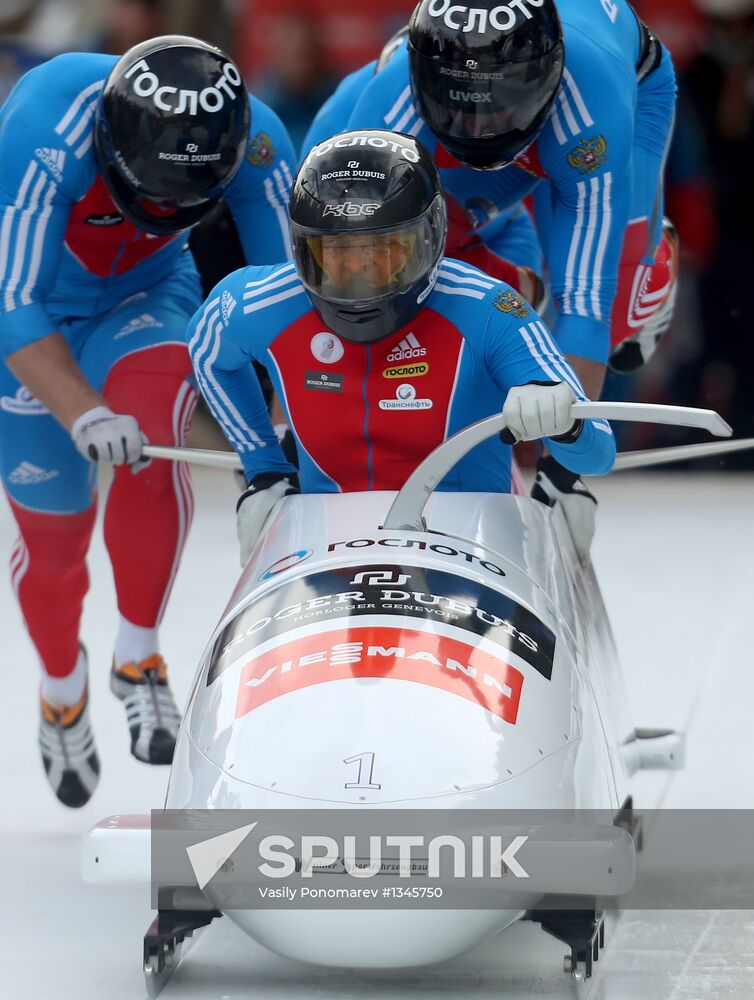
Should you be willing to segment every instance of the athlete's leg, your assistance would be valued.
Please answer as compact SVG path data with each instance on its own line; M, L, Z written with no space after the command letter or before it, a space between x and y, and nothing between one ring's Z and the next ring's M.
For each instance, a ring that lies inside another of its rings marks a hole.
M618 290L613 310L611 329L612 350L610 365L617 370L628 371L640 366L650 357L661 335L669 325L677 286L678 264L678 247L674 229L663 217L663 197L664 167L671 138L676 96L675 76L669 54L665 52L660 66L640 84L636 112L633 153L633 177L631 219L625 235L619 270Z
M183 331L197 301L184 293L176 294L173 282L166 282L123 304L99 322L96 335L90 337L81 354L81 367L114 411L132 414L138 421L143 433L152 443L183 445L196 399ZM107 501L105 517L105 540L113 565L119 612L132 624L143 629L154 629L160 624L191 521L193 509L189 472L185 464L155 460L135 475L129 466L117 467Z
M495 219L478 231L479 239L456 251L448 251L448 255L480 268L492 277L505 282L518 291L541 312L545 304L545 285L542 279L543 269L542 251L531 216L522 204Z
M11 558L13 583L30 636L39 654L46 676L42 690L51 695L55 685L45 687L47 678L64 678L74 670L79 652L78 632L83 599L89 585L85 559L95 518L93 481L89 464L79 456L66 430L20 385L4 363L0 362L0 473L20 534ZM80 697L85 683L82 679L79 690L68 692L74 696L69 705Z
M82 460L64 429L0 362L0 473L20 533L11 557L12 580L31 639L37 649L43 670L39 732L39 741L47 778L59 799L68 806L79 807L89 799L98 781L99 763L89 722L86 655L78 640L83 599L89 585L85 559L95 518L94 495L90 464Z
M105 541L112 562L120 620L116 641L111 685L126 707L132 739L132 753L140 759L158 764L170 761L180 719L167 686L166 667L159 653L158 632L194 512L189 473L185 464L156 460L137 473L124 466L116 469L105 512ZM176 294L170 282L115 310L99 324L96 337L91 337L82 354L82 367L114 411L134 415L147 439L156 444L184 445L196 398L183 331L196 303Z
M155 629L161 622L192 519L193 505L190 477L186 464L155 460L135 475L128 466L117 468L106 505L104 527L106 544L113 566L119 610L125 619L143 629ZM134 415L148 440L157 444L184 445L197 395L190 380L190 360L183 344L160 344L130 353L113 365L104 384L103 394L112 410Z

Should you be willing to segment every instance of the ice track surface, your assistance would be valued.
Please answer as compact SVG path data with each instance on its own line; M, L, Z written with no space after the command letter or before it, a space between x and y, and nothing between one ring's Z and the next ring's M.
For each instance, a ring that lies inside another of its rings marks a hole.
M638 725L679 727L689 732L687 769L671 775L644 774L636 784L637 806L754 808L754 678L750 643L754 587L754 476L717 474L618 475L594 485L601 502L595 562L616 635ZM82 811L68 811L56 803L44 779L36 743L38 666L4 571L0 584L0 633L4 637L0 715L0 993L4 1000L135 1000L145 996L141 966L142 939L151 918L147 893L86 888L79 876L80 835L94 822L112 813L145 811L161 804L168 770L142 765L130 758L123 709L106 688L115 624L115 595L99 529L89 558L92 588L86 603L83 636L90 653L92 714L104 775L93 799ZM168 1000L244 1000L248 998L381 998L426 997L585 998L592 1000L750 1000L754 978L754 912L629 912L608 920L606 944L592 980L577 986L561 972L564 947L532 924L520 924L456 961L420 970L372 974L314 968L281 959L248 939L226 919L204 931L160 996ZM196 473L197 513L162 634L178 702L185 701L197 659L221 611L238 572L233 516L235 487L229 474ZM6 567L16 532L6 506L0 506L0 558Z

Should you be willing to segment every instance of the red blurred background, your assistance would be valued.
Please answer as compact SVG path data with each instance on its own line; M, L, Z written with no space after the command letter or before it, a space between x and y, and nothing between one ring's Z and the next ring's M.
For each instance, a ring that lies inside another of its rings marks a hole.
M256 0L246 0L239 13L238 34L240 41L235 54L246 76L253 79L265 75L271 64L276 63L280 50L281 34L290 18L309 19L327 71L340 76L374 58L388 38L407 21L415 5L411 0L277 0L273 5Z

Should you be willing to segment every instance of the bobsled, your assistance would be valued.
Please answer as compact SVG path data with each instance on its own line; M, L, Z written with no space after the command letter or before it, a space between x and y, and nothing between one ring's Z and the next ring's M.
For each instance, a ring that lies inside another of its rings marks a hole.
M180 730L164 805L169 810L289 810L294 809L489 810L604 810L638 842L631 796L631 778L640 768L678 768L683 763L683 737L676 732L636 730L607 615L592 566L579 563L563 514L525 496L433 491L448 468L480 440L501 430L501 418L492 418L453 437L422 463L400 492L300 495L283 498L253 553L201 658ZM322 965L379 968L424 965L458 956L521 918L533 919L570 946L565 967L575 975L588 975L605 937L601 914L587 903L575 913L538 910L540 895L566 891L597 895L593 886L537 885L500 909L228 909L224 914L251 937L281 955ZM111 817L90 830L84 846L84 877L100 883L149 877L149 818ZM177 963L182 943L219 914L208 882L201 907L189 893L185 908L160 909L143 943L147 989L154 996Z

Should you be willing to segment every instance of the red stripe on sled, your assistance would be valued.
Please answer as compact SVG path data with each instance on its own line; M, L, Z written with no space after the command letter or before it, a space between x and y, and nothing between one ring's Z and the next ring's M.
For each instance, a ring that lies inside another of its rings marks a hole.
M479 705L510 724L516 723L524 676L515 668L501 659L462 641L426 632L386 627L364 627L323 632L283 644L249 661L244 667L241 675L235 715L240 718L259 706L293 691L314 685L338 680L381 677L418 683L441 689Z

